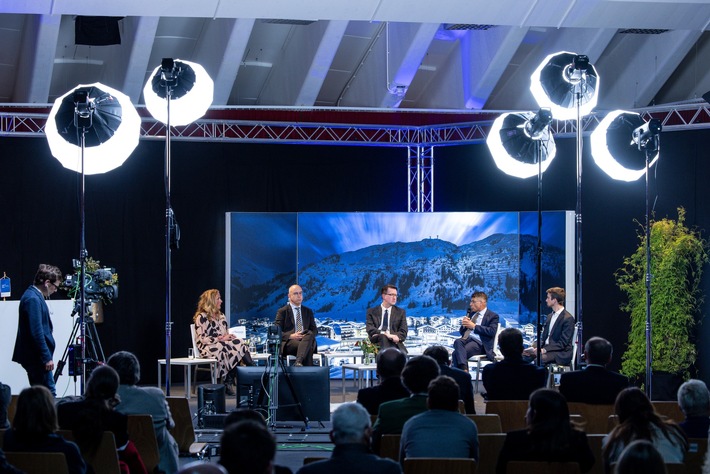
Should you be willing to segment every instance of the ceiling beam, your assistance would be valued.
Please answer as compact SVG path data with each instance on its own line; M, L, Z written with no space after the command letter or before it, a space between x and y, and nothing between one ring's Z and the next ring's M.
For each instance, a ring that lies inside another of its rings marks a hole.
M37 15L27 17L23 35L20 57L13 96L13 100L17 102L38 103L46 103L48 100L61 21L61 15Z

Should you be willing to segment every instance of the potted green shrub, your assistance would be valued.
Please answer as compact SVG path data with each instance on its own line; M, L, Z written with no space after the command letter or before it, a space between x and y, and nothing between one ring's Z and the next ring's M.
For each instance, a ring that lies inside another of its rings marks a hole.
M703 298L699 287L704 265L708 261L707 244L699 231L685 226L685 210L679 207L677 220L667 219L651 220L651 294L652 362L654 399L667 399L669 395L663 395L664 374L669 374L676 379L667 390L674 400L678 382L688 378L690 369L696 361L697 353L694 341L695 327L700 318L700 308ZM624 259L623 265L615 274L617 284L628 300L620 306L622 310L630 315L631 325L626 352L622 356L622 372L634 381L644 380L646 369L646 229L641 225L638 247L633 255Z

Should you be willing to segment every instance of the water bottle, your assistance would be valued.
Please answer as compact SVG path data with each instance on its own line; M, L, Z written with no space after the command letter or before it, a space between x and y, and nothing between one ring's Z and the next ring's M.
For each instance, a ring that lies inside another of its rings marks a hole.
M250 339L249 342L249 352L253 354L256 353L256 346L253 339Z

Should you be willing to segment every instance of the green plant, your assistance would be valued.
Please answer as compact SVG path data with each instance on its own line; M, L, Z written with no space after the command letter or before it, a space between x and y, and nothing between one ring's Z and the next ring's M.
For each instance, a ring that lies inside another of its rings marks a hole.
M703 297L699 287L704 265L708 260L707 244L699 231L685 226L685 210L680 207L677 220L665 218L651 222L651 320L652 370L688 376L688 369L695 363L697 354L693 339ZM622 356L622 373L634 379L646 374L646 237L645 230L642 224L639 233L639 245L634 254L624 259L623 265L615 274L616 284L626 295L628 301L621 305L621 309L630 315L631 325L626 352Z

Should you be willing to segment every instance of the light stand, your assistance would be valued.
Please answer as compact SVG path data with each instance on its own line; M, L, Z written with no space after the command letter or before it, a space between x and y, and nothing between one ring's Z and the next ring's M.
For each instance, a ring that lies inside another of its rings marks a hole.
M166 133L164 183L166 197L165 218L165 283L166 287L165 312L165 338L166 362L165 379L166 395L170 397L171 357L171 338L172 319L171 315L172 285L172 250L179 248L180 229L176 221L171 201L171 123L175 125L186 125L202 116L211 105L213 92L213 83L202 67L197 64L170 58L163 58L159 67L155 69L144 88L144 98L148 109L155 118L166 124ZM176 104L175 111L172 108L174 100Z

